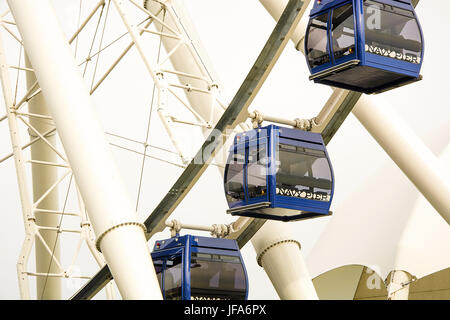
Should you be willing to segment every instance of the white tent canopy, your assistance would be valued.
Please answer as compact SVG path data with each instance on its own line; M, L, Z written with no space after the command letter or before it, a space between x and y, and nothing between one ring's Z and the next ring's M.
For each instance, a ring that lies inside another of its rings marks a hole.
M342 284L346 288L340 293L340 298L352 298L361 279L364 265L374 271L382 279L386 279L392 270L403 270L418 279L450 267L450 228L446 222L416 189L394 163L388 163L379 170L338 208L308 257L307 262L312 277L317 279L317 291L326 290L332 286L339 286L335 279L345 280ZM434 129L433 142L430 146L435 153L440 154L440 161L450 168L450 144L443 148L448 141L450 131Z

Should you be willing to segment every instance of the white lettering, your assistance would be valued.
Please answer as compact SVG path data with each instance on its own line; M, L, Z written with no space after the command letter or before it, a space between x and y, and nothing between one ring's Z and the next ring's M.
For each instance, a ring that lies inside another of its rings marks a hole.
M367 28L371 30L378 29L382 28L381 27L381 12L379 7L375 5L370 5L367 9L367 14L368 16L366 22Z
M309 191L293 189L291 188L281 188L277 187L276 190L276 194L279 195L293 197L311 199L322 201L330 201L330 195L323 193L317 193Z
M420 58L416 56L412 55L404 54L401 52L397 52L394 50L382 48L375 46L366 44L365 47L365 51L371 53L392 58L394 59L406 61L411 63L418 64L420 63Z

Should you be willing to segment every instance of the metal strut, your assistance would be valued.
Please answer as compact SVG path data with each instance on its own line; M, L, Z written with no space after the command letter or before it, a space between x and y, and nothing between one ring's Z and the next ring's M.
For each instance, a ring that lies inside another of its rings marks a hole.
M175 220L167 221L166 220L165 225L170 228L172 238L177 235L182 229L187 229L201 231L205 231L210 232L211 235L219 238L223 238L230 234L232 230L231 225L221 224L214 224L210 226L205 226L186 224L174 219Z
M281 118L277 117L264 115L260 112L255 110L256 111L250 112L248 117L250 118L252 122L253 128L258 128L263 121L275 122L276 123L288 125L303 131L310 131L316 125L315 118L311 119L302 119L298 118L291 120Z

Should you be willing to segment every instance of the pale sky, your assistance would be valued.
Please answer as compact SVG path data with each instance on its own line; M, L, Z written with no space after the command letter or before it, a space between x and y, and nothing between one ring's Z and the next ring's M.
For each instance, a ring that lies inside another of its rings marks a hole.
M274 21L257 0L187 0L186 4L208 55L220 80L226 101L230 101L251 67L275 25ZM422 71L423 81L373 97L381 103L389 103L406 123L423 139L439 127L448 136L450 129L446 125L450 116L450 92L449 83L445 76L450 73L450 68L445 59L450 51L450 43L441 36L450 32L446 16L450 9L450 3L444 0L422 1L417 10L425 39L425 55ZM138 140L144 140L146 125L142 118L147 117L152 85L137 54L133 51L94 95L101 121L106 131L117 133ZM303 55L289 43L250 108L289 119L315 117L331 93L329 88L308 81L309 72ZM391 160L367 133L351 113L328 147L335 175L335 194L331 210L337 208L374 173ZM0 283L0 299L19 299L16 265L24 235L24 230L13 160L10 159L0 164L0 211L3 215L3 230L0 235L1 263ZM173 216L184 222L208 225L234 221L234 217L224 214L227 207L223 193L223 184L216 168L210 167L175 212ZM154 160L147 160L138 212L139 218L144 220L182 172L180 168ZM253 248L249 243L242 250L250 280L249 299L278 299L277 295L262 268L257 265ZM112 149L132 200L136 199L142 157L117 149ZM314 244L330 218L323 218L309 221L290 223L296 237L302 244L302 252L306 259ZM68 35L76 29L79 1L52 0ZM149 143L173 149L156 114L152 121ZM179 130L184 133L186 148L194 152L201 141L200 134L188 128ZM8 132L5 121L0 124L0 159L11 151ZM92 274L98 269L91 261L88 252L84 252L79 261L81 273ZM2 32L9 60L17 62L17 43ZM125 39L116 47L107 50L101 57L102 61L114 59L116 55L129 40ZM105 36L105 42L122 33L123 25L111 24ZM81 56L89 50L90 40L87 36L80 39L78 52ZM66 298L76 290L70 286L63 289ZM149 243L169 236L168 231L156 236ZM111 7L111 19L118 19ZM94 1L82 1L92 7ZM5 9L4 1L1 6L2 13ZM361 208L369 204L361 202ZM34 259L33 255L30 259L30 267ZM61 199L66 192L60 191ZM176 114L182 118L183 112Z

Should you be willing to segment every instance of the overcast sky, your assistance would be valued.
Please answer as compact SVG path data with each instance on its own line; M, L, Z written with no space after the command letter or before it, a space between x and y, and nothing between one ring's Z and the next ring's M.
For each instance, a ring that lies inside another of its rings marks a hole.
M274 21L257 0L190 0L185 1L204 46L220 79L225 100L230 101L247 74L275 25ZM422 1L417 10L425 37L425 55L422 71L423 81L373 97L378 101L391 105L405 122L409 124L422 139L439 130L449 132L447 124L450 116L450 88L446 75L450 74L450 68L447 59L450 46L448 39L449 26L447 22L450 5L446 0ZM141 120L148 115L152 85L136 52L131 52L95 94L99 117L106 131L117 133L138 140L145 139L146 122ZM303 55L290 42L250 108L289 119L315 117L331 93L329 88L308 81L309 72ZM372 175L390 160L384 152L367 133L351 113L329 145L328 149L333 165L336 180L332 211L342 203ZM1 263L0 282L0 299L19 299L16 269L17 260L24 235L24 231L13 160L9 159L0 165L0 211L3 216L3 230L0 235ZM229 223L235 219L225 214L227 207L223 193L221 177L215 167L210 167L173 214L183 222L210 225L214 223ZM151 159L146 162L138 211L139 218L144 220L183 170L175 166ZM253 247L249 244L242 249L250 280L250 299L278 299L276 294L264 272L256 263ZM137 155L112 148L131 198L136 199L142 159ZM310 221L290 223L297 238L302 244L302 252L306 258L330 218L322 218ZM52 0L67 35L73 33L78 22L78 1ZM152 120L149 143L173 150L156 114ZM0 158L11 150L6 122L0 123ZM88 51L95 25L89 28L86 36L80 38L77 61ZM3 31L9 61L17 61L17 43ZM86 251L80 258L81 273L92 274L97 270ZM199 131L180 128L180 132L190 137L192 145L186 146L193 151L201 141ZM125 39L104 53L102 60L113 60L129 40ZM120 23L109 23L105 38L105 43L125 30ZM85 13L97 1L83 1ZM68 297L76 289L65 286L64 293ZM160 239L170 236L167 231L151 239ZM111 21L119 21L113 11L111 7ZM5 11L5 2L1 3L1 11ZM369 204L361 201L361 208ZM374 202L378 198L368 198ZM30 257L31 267L34 258Z

